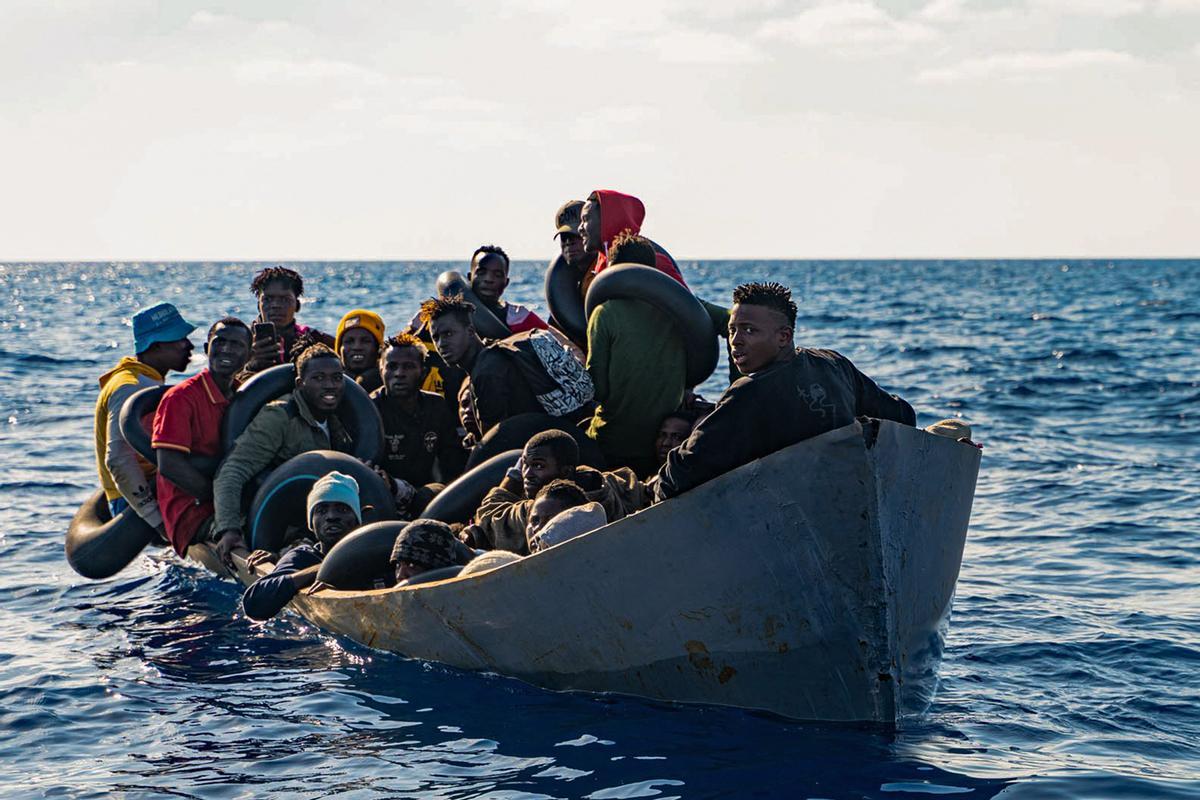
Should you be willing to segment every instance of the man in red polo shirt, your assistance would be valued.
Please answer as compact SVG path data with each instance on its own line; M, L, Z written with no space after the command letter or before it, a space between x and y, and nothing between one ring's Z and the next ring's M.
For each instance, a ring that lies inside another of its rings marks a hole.
M209 331L205 348L209 367L166 391L155 414L152 439L158 463L157 495L168 539L178 554L185 555L189 544L211 540L213 518L212 479L198 470L189 460L190 455L215 457L220 455L220 424L235 388L234 377L247 363L251 346L251 334L247 325L237 318L227 317L214 324ZM233 544L216 542L218 551Z

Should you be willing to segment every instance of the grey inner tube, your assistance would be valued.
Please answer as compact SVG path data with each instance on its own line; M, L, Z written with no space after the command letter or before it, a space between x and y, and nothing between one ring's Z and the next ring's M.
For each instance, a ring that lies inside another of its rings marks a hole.
M221 439L223 452L227 453L250 422L266 404L296 389L296 373L294 364L289 363L272 367L257 374L245 383L234 395L222 421ZM383 448L383 427L381 419L367 392L352 379L344 375L344 389L342 399L336 413L354 442L352 455L359 459L379 462Z
M157 532L151 527L131 508L127 508L113 518L103 491L99 490L88 498L79 508L70 524L66 537L65 550L68 563L80 576L96 580L111 577L128 565L146 546L157 538Z
M147 430L142 421L143 416L155 412L169 386L153 386L140 390L131 396L122 407L119 419L120 430L125 441L140 455L152 463L156 463L157 455L151 444L151 431ZM214 476L220 461L220 457L191 454L187 457L190 464L209 479Z
M576 441L579 446L581 464L602 469L605 465L603 454L595 441L587 436L584 430L568 420L538 413L527 413L513 416L492 427L471 452L466 465L467 471L499 453L512 449L522 450L529 439L537 433L548 430L559 430L569 433Z
M673 318L684 343L687 364L686 377L688 386L699 386L715 371L719 357L718 343L710 316L700 301L689 291L675 280L656 269L640 265L613 265L605 270L590 284L585 305L585 312L589 319L594 309L607 300L620 298L641 300Z
M394 576L390 561L396 538L408 523L404 521L385 521L366 525L350 533L333 547L322 562L317 575L317 580L337 589L346 590L371 589L377 580L384 579L390 584ZM460 541L455 541L455 555L460 567L474 557L474 552Z
M522 452L519 448L496 454L465 473L440 492L423 512L423 517L449 523L466 523L471 519L487 492L498 485L508 469L515 465Z
M574 342L586 349L586 330L590 312L585 313L584 300L580 292L580 275L568 265L564 256L560 254L550 262L545 276L544 291L546 301L551 317L559 328ZM664 254L678 271L678 264L670 254L656 242L649 240L656 253Z
M506 339L511 333L506 323L496 317L471 289L470 282L458 271L446 271L439 275L436 282L436 288L439 296L450 296L458 294L475 306L473 321L476 331L481 337L489 339Z
M309 529L306 514L307 495L317 480L332 471L348 474L357 481L364 522L395 519L396 512L391 488L373 471L355 457L335 451L319 450L300 454L281 465L267 476L253 498L247 518L249 538L253 548L278 552L285 542L289 528Z

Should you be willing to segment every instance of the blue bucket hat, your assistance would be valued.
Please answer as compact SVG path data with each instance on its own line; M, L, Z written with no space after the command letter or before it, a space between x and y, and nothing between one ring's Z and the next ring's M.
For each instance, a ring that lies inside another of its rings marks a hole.
M182 318L179 312L172 303L162 302L139 310L131 317L135 342L135 353L140 353L146 350L154 343L175 341L186 338L197 327Z

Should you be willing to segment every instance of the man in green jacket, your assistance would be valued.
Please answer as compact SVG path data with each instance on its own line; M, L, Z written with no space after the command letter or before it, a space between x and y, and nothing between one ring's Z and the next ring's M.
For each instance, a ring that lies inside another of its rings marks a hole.
M657 470L653 454L659 423L665 416L681 406L686 388L686 354L684 343L671 318L643 301L630 299L613 299L605 302L592 312L587 328L588 352L586 368L592 379L598 405L586 433L596 440L609 466L627 466L644 479ZM650 242L643 237L623 234L616 238L608 251L611 265L632 264L654 267L656 254Z
M215 511L213 529L217 532L214 539L220 543L218 554L227 565L233 550L246 549L241 535L243 522L241 507L242 489L253 477L266 469L275 467L303 452L332 449L350 453L353 443L334 412L341 401L343 390L342 362L332 349L322 344L309 346L296 360L296 391L264 406L238 438L214 478L213 487Z
M603 507L608 521L615 521L649 506L651 493L629 468L620 467L604 472L580 464L578 445L570 434L555 429L534 434L526 444L517 466L509 470L499 485L488 492L475 514L475 524L468 529L469 544L487 549L509 550L523 556L529 553L527 530L532 507L540 489L555 479L573 480L583 491L587 501L597 502Z

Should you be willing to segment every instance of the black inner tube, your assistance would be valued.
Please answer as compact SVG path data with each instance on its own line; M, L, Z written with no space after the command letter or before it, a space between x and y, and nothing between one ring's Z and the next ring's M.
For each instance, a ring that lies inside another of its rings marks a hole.
M365 525L353 531L335 545L325 557L318 571L317 580L334 588L344 590L357 590L373 588L377 581L382 580L390 585L394 579L390 558L397 537L409 522L403 521L384 521ZM469 562L474 556L474 551L459 541L455 541L455 555L459 567Z
M436 288L439 296L450 296L458 294L475 306L473 323L477 333L482 337L488 339L503 339L511 335L507 324L501 320L486 306L472 290L469 281L457 271L446 271L439 275L436 282Z
M373 471L355 457L335 451L319 450L300 454L281 465L267 476L253 498L247 517L247 526L253 549L263 549L276 552L285 544L289 528L308 529L306 502L308 493L319 478L335 470L354 477L359 487L359 497L365 523L396 518L396 512L391 488Z
M552 322L571 340L582 347L586 347L586 333L587 319L584 315L584 307L579 287L581 277L567 262L564 256L560 254L552 260L545 274L544 293Z
M687 385L691 387L700 385L714 372L719 359L719 351L712 321L707 310L693 294L675 280L655 268L632 264L610 266L590 283L585 305L585 314L589 318L596 307L610 299L636 299L650 304L673 319L684 343L687 363Z
M564 256L561 253L551 261L546 273L544 283L544 294L551 318L559 329L578 345L586 350L586 330L590 312L585 314L584 301L580 288L582 275L569 266ZM656 252L666 256L678 272L678 263L660 244L648 239Z
M120 431L127 443L140 455L153 464L157 464L157 455L152 446L151 431L146 428L142 421L143 417L155 411L169 387L161 385L142 389L132 395L123 406L119 418ZM220 461L220 457L189 454L188 459L189 463L206 477L213 478Z
M250 422L266 404L296 390L296 374L294 364L288 363L272 367L257 374L240 387L232 399L222 421L221 437L223 452L227 453ZM348 376L344 376L343 396L336 414L354 442L352 455L359 459L379 462L383 449L383 424L378 412L366 391Z
M113 518L103 490L98 490L81 505L70 524L65 541L65 552L68 563L80 576L95 580L111 577L121 571L149 544L157 539L157 531L151 527L131 508L127 508Z
M377 579L389 579L389 560L396 538L407 523L403 521L382 521L363 526L349 533L331 549L322 562L316 579L337 589L348 590L371 588Z
M513 449L495 455L466 472L439 493L423 512L423 518L439 520L448 524L468 522L474 514L483 498L490 489L498 485L508 469L515 465L521 454L521 449Z

